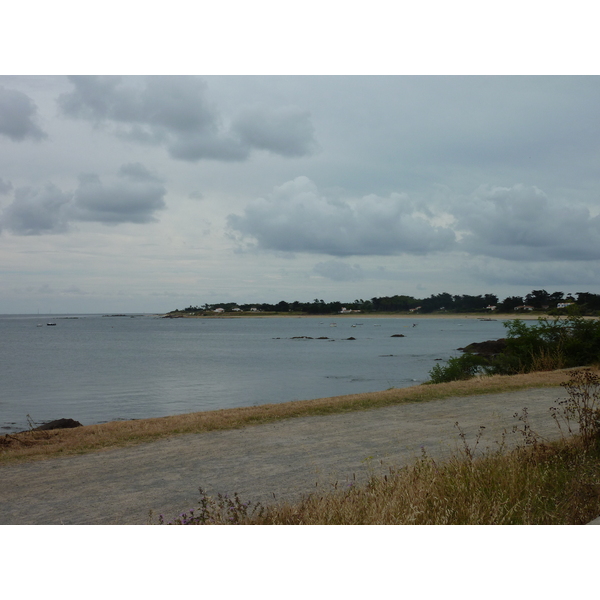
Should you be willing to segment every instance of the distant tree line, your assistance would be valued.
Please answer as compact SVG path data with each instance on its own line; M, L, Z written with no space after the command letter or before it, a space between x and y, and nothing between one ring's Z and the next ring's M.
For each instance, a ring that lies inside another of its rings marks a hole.
M525 296L510 296L500 302L497 296L493 294L475 295L454 295L447 293L433 294L427 298L417 298L405 295L374 297L369 300L357 299L351 302L343 303L339 301L327 302L321 299L315 299L311 302L293 302L281 301L275 304L263 303L254 304L220 303L186 307L183 311L177 310L172 312L178 313L199 314L212 312L219 308L232 313L235 309L245 312L255 311L283 313L326 314L336 314L344 309L369 313L396 312L414 312L425 314L444 312L453 313L484 313L489 312L514 314L516 310L544 312L553 315L567 314L572 315L600 315L600 295L586 292L578 292L575 297L559 292L549 293L545 290L534 290Z

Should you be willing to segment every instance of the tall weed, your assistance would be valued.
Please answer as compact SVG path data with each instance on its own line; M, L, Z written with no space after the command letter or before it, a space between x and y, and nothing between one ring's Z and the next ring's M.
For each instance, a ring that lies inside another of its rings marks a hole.
M238 523L242 524L503 524L585 524L600 514L600 445L598 441L600 429L600 378L587 370L572 371L569 381L564 384L570 398L553 408L553 415L560 426L565 418L568 429L560 428L565 434L559 442L548 443L531 428L527 408L515 416L519 422L512 430L522 436L522 443L513 451L505 452L504 437L497 449L478 450L485 427L480 428L474 442L469 444L460 426L456 423L462 443L461 450L445 462L437 462L424 453L413 465L389 468L383 475L372 475L365 485L357 485L355 481L336 485L332 493L310 494L297 503L285 503L248 510L249 503L242 503L235 495L233 501L219 497L210 500L202 491L198 516L180 515L172 524ZM574 423L580 427L574 432Z

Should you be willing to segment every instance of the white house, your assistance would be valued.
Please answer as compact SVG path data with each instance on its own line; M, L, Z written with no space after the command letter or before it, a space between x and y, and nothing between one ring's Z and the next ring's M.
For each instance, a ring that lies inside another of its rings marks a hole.
M213 312L218 313L223 313L226 311L222 308L220 307L213 310L215 311Z

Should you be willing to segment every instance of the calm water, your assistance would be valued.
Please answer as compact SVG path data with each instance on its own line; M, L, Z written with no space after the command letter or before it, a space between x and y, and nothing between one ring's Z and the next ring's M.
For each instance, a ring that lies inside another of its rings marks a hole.
M502 321L483 322L476 319L419 319L414 322L408 319L334 318L161 319L150 316L122 317L82 315L77 318L0 315L0 427L6 432L27 429L27 413L37 423L58 418L72 418L86 424L169 415L197 411L309 399L415 385L428 379L428 371L441 359L461 354L455 350L468 344L505 336ZM330 339L290 339L297 336L326 337ZM405 334L405 338L393 338L393 334ZM50 319L56 327L45 325Z

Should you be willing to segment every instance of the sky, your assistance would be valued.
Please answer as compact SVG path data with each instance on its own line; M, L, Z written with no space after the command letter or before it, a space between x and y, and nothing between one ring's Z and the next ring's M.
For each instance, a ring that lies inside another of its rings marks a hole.
M224 302L343 301L404 294L422 298L438 293L524 295L533 290L600 293L600 77L582 74L554 75L546 68L515 75L516 70L431 69L431 65L397 73L386 64L380 73L327 64L324 75L312 67L246 71L190 68L165 76L127 66L121 75L118 58L102 71L94 62L72 69L37 69L35 59L15 71L5 68L0 80L0 313L164 312L189 306Z

